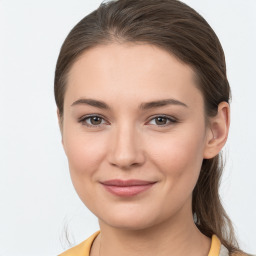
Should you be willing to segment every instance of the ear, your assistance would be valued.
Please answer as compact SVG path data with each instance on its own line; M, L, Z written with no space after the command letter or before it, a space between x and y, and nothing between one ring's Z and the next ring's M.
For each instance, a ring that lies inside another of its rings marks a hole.
M61 141L63 145L63 135L62 137L63 133L63 127L62 118L60 117L60 113L58 107L57 110L57 114L59 127L61 134L62 140Z
M210 118L209 122L205 148L204 153L204 157L205 159L209 159L215 157L221 150L225 144L228 137L229 128L230 124L230 107L228 103L226 102L221 102L218 106L218 112L216 116Z

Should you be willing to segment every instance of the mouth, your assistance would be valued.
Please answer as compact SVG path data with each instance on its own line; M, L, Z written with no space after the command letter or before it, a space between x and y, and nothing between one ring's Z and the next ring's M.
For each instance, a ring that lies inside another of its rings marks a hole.
M156 182L140 180L120 180L117 179L113 180L109 180L102 182L100 182L107 191L117 196L124 197L129 197L137 195L145 191L150 189Z

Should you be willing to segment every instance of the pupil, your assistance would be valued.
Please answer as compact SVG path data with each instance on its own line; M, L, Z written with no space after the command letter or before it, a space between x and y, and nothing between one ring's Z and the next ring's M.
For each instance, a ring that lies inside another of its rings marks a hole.
M156 123L160 125L166 124L167 119L163 117L158 117Z
M101 118L99 117L92 117L91 120L91 122L93 125L97 125L101 123Z

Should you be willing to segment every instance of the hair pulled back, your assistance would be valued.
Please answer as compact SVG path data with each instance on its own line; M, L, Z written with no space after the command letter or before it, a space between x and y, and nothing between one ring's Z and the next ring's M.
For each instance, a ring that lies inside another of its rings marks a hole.
M98 9L92 12L80 21L70 32L62 45L56 66L54 86L55 98L61 120L63 116L64 99L68 76L71 66L84 51L101 44L133 42L137 43L142 42L154 45L166 50L191 67L196 74L198 90L203 94L206 119L217 114L219 103L223 101L230 102L230 89L226 74L226 67L224 53L217 36L207 22L196 11L180 1L174 0L112 0L101 4ZM232 224L223 207L219 195L220 180L223 169L223 161L220 153L212 159L204 159L198 181L193 192L192 206L195 222L200 231L210 238L215 233L231 253L238 250Z

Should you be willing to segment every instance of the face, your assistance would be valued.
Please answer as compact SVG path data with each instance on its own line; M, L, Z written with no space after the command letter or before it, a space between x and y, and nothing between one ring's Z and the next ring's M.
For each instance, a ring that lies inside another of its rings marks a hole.
M182 63L166 51L154 46L146 44L116 44L98 46L87 51L75 62L70 71L64 102L64 111L62 132L63 146L68 159L72 182L79 196L84 203L99 219L103 223L117 228L130 229L143 229L165 221L181 214L191 216L191 202L192 192L198 178L205 151L205 146L210 131L205 125L203 98L194 81L194 72L189 66Z

